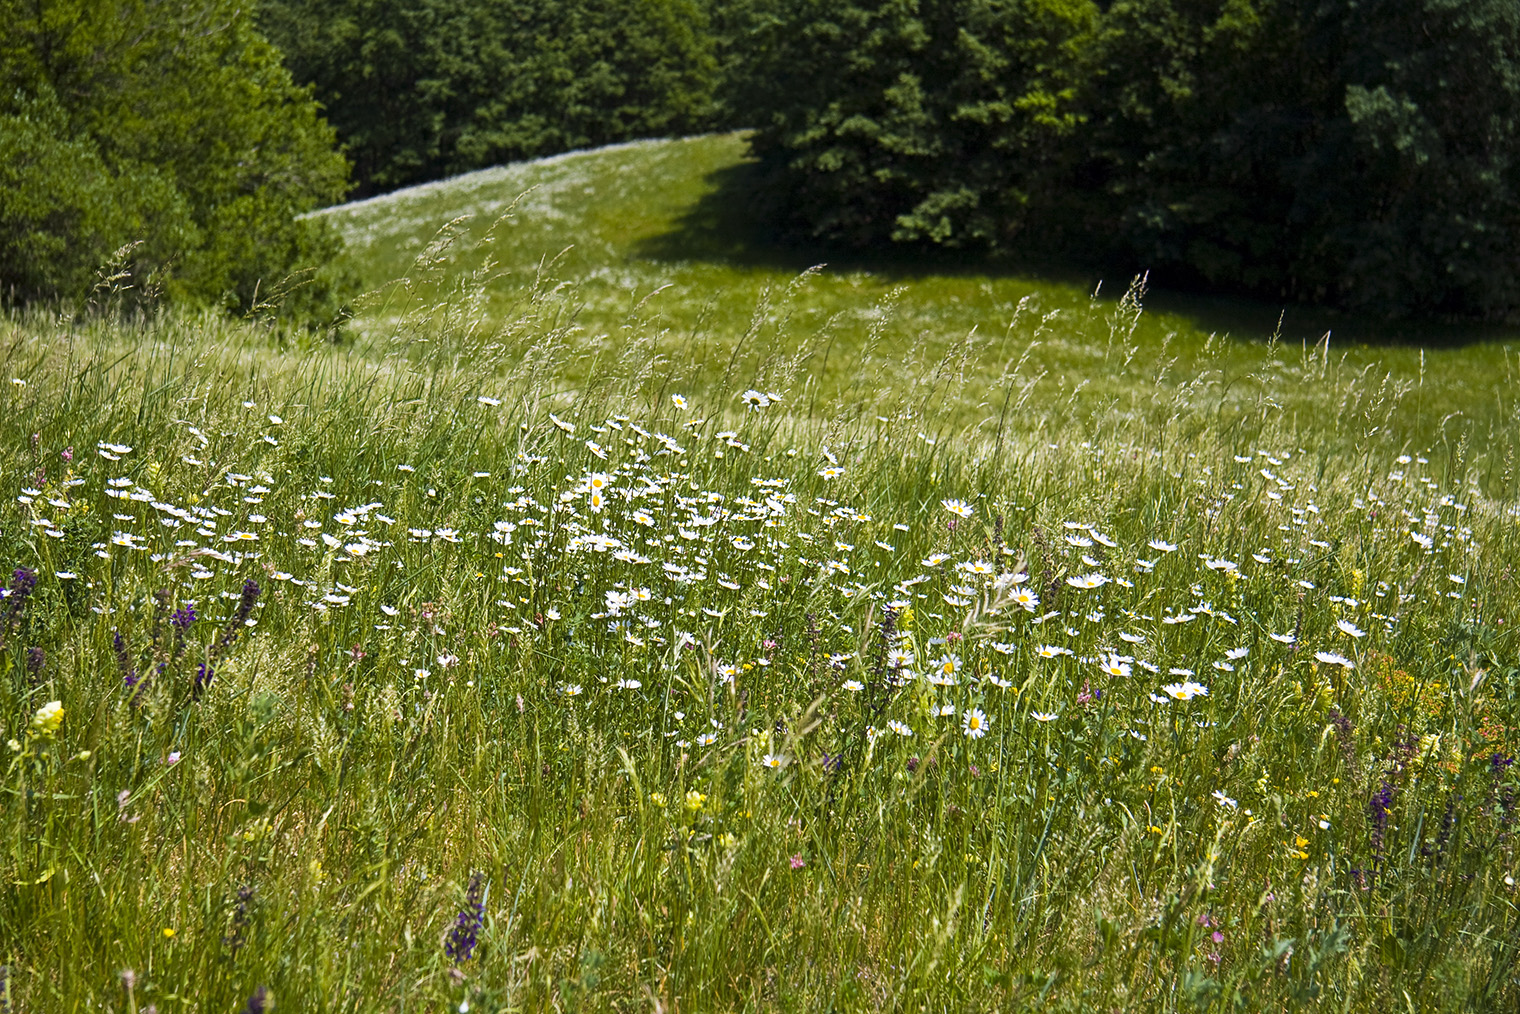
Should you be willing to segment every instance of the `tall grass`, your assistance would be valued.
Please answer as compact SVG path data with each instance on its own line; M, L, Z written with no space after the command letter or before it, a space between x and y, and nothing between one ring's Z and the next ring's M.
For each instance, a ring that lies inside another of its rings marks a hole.
M824 333L793 327L780 288L744 340L671 337L635 310L615 342L587 342L575 325L576 292L546 280L501 313L469 298L399 300L385 328L350 346L277 347L266 331L216 319L9 321L1 330L0 558L17 570L0 605L0 742L5 742L0 997L9 1010L287 1010L746 1009L1499 1009L1515 1005L1516 563L1520 561L1508 378L1496 404L1431 422L1429 378L1356 368L1326 346L1276 347L1247 375L1215 344L1182 361L1137 344L1141 291L1082 315L1017 318L1018 349L1055 341L1083 351L1090 367L1053 379L1012 351L988 383L974 343L888 353L869 340L836 360Z
M705 366L704 382L725 384L763 367L770 357L801 358L823 397L845 393L873 403L882 389L906 390L944 359L958 364L956 396L974 409L1013 365L1023 384L1039 376L1025 403L1035 408L1064 401L1078 382L1089 381L1078 399L1125 393L1149 400L1151 379L1162 378L1161 402L1170 403L1174 385L1203 379L1202 396L1253 397L1258 376L1273 377L1272 394L1284 411L1318 412L1322 399L1300 400L1281 370L1315 354L1350 371L1368 370L1371 393L1386 378L1406 387L1394 423L1418 446L1440 441L1440 424L1453 413L1493 436L1517 422L1507 396L1516 345L1513 329L1442 328L1427 322L1401 327L1300 308L1151 293L1146 314L1113 321L1135 366L1118 377L1109 350L1111 318L1120 311L1126 281L1070 273L1060 276L1011 261L777 247L753 211L743 135L730 134L621 145L503 166L324 211L325 218L349 241L345 269L383 289L357 305L348 332L360 340L381 340L420 315L467 314L479 326L514 319L553 292L557 326L573 334L575 356L600 348L603 361L634 334L654 353ZM561 375L577 381L591 379L589 359L563 362Z

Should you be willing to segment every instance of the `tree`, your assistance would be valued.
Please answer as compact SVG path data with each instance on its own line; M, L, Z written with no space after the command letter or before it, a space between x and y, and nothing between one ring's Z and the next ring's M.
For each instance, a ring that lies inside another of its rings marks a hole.
M1075 54L1096 24L1097 7L1086 0L772 0L768 17L756 18L748 92L735 100L755 116L751 148L784 198L794 232L860 247L890 241L1001 248L1018 240L1030 195L1045 189L1065 139L1077 128Z
M114 251L135 243L130 258L136 278L157 277L171 299L247 309L295 276L316 276L314 266L329 259L334 241L319 226L296 216L345 193L347 167L307 90L296 87L247 11L232 0L0 0L0 17L7 26L0 48L0 283L19 300L78 298L86 293L95 271ZM289 303L314 308L331 297L322 283L303 287Z
M1520 6L1502 0L1119 0L1107 16L1084 105L1090 120L1076 182L1087 193L1085 233L1110 252L1167 280L1283 298L1322 302L1393 315L1415 313L1500 317L1520 310Z
M1520 312L1520 5L1510 0L1020 0L721 0L724 47L747 50L749 63L727 71L727 114L751 122L773 214L795 234L863 246L894 242L1035 249L1087 258L1109 270L1148 270L1160 281L1383 313L1513 317Z
M313 85L354 164L360 193L370 193L518 158L615 141L700 129L709 120L716 70L703 4L696 0L523 0L509 4L486 0L263 0L259 21L284 52L295 79Z

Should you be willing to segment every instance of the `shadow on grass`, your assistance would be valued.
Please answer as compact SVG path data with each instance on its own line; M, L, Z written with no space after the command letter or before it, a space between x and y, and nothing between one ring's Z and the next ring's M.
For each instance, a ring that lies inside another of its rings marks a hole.
M739 268L796 273L824 263L832 273L867 272L890 282L909 282L938 277L975 278L1038 278L1053 283L1091 288L1097 275L1082 266L1046 260L1040 272L1012 257L943 248L886 243L869 250L789 237L775 226L768 213L778 204L757 161L748 159L707 174L707 190L682 216L673 230L638 242L634 256L662 262L705 261Z
M796 274L822 263L832 273L867 272L889 283L915 283L940 278L1018 279L1026 283L1058 285L1091 292L1100 288L1103 301L1115 302L1144 267L1112 264L1105 267L1035 250L994 256L983 253L890 244L868 250L804 241L784 235L767 215L777 199L767 193L765 176L756 160L747 159L708 174L708 189L668 232L641 241L633 250L636 257L659 262L704 261L736 268ZM1144 304L1147 311L1175 317L1199 331L1259 344L1275 334L1285 343L1318 342L1329 332L1332 344L1455 349L1471 345L1520 340L1520 328L1510 325L1427 319L1390 320L1308 304L1274 303L1260 298L1208 292L1171 285L1151 273Z

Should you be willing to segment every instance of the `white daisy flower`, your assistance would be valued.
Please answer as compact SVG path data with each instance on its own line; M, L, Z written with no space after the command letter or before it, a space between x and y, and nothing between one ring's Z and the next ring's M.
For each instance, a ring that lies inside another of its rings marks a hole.
M964 735L969 738L976 739L982 738L986 733L990 720L980 709L976 708L966 709L963 715L962 723Z
M1116 654L1110 653L1106 660L1101 663L1100 667L1105 674L1112 678L1119 678L1131 676L1131 665L1124 661Z

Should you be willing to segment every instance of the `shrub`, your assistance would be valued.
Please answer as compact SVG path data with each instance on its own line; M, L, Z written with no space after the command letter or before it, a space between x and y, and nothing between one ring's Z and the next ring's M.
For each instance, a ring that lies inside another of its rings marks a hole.
M190 5L131 0L37 6L0 0L0 14L8 28L0 46L0 283L12 300L77 299L86 294L100 264L131 243L130 266L136 280L158 279L169 298L247 310L282 284L328 259L335 241L316 224L297 220L297 215L344 193L347 168L307 91L296 87L245 11L228 0L204 0ZM313 309L331 298L330 280L303 288L287 305Z
M782 183L793 231L856 247L889 241L1000 247L1019 235L1030 196L1051 187L1047 178L1078 122L1074 107L1076 54L1096 23L1097 7L1085 0L894 0L883 3L822 3L817 0L775 0L768 19L756 19L748 93L738 101L752 112L757 130L751 145L772 180Z
M366 194L513 159L634 138L699 130L710 111L716 71L703 5L695 0L531 0L507 5L478 0L425 0L419 4L388 0L264 0L260 22L283 51L296 80L312 84L353 161L360 192Z
M1087 235L1114 238L1109 251L1159 270L1163 278L1274 297L1322 302L1392 314L1433 313L1496 317L1512 314L1520 304L1520 195L1517 191L1517 129L1520 125L1520 8L1497 0L1382 0L1182 2L1178 0L1122 0L1111 9L1093 59L1080 182L1089 197Z

